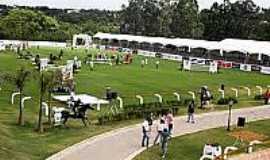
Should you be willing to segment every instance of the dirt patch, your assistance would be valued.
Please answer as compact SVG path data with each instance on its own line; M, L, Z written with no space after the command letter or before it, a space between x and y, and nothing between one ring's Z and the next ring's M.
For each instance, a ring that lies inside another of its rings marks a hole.
M237 139L239 139L243 141L250 142L256 140L264 141L264 140L268 138L266 135L250 131L236 131L229 134L229 135Z

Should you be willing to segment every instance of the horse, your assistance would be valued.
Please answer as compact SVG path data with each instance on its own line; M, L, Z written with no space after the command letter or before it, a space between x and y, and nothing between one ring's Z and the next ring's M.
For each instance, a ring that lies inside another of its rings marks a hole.
M77 111L75 113L71 113L71 112L66 110L61 112L63 121L64 126L65 125L69 118L77 119L81 119L83 123L85 126L86 127L87 125L86 120L88 123L88 118L86 114L86 113L88 109L93 110L94 110L93 106L92 108L90 104L85 104L87 105L80 105L77 107Z

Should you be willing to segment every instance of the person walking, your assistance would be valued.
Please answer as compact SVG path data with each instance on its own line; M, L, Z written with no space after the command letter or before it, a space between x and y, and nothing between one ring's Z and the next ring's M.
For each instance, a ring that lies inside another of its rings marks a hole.
M161 145L162 155L162 159L165 159L167 154L168 148L168 141L170 137L171 134L170 134L168 129L166 128L164 128L162 134L162 139L161 143L162 141Z
M148 149L149 143L149 133L150 129L148 120L146 119L145 119L142 125L142 131L143 135L142 142L142 147L145 147L145 143L146 141L146 146Z
M267 90L263 96L263 97L265 101L265 105L267 105L269 103L270 99L270 90L268 88Z
M172 134L173 126L173 115L171 111L169 111L166 117L166 121L168 125L168 131L171 135Z
M162 118L161 117L159 124L157 126L157 134L154 140L154 145L156 145L159 138L159 142L161 145L162 139L162 134L163 130L165 127L165 120Z
M190 123L195 123L194 118L195 107L195 103L193 99L188 106L188 112L187 110L188 114L187 123L192 122Z

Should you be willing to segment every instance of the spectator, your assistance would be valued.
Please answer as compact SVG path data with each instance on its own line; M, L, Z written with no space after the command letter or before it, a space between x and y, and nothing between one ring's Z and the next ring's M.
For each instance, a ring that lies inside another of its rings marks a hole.
M170 134L168 129L166 128L165 127L162 133L162 141L161 145L162 155L162 159L165 159L168 149L168 141L171 134Z
M145 60L141 60L141 68L144 68L145 62Z
M159 69L159 66L160 62L158 61L156 61L156 69Z
M192 122L190 123L195 123L194 119L195 105L194 100L192 100L189 105L188 108L188 116L187 123Z
M270 100L270 90L268 88L267 90L264 95L265 96L263 96L265 100L265 104L268 104Z
M146 142L146 147L148 148L149 144L149 133L150 129L149 128L149 124L147 120L148 119L145 119L142 125L143 138L142 139L142 147L144 147L145 145L145 140Z
M157 142L159 138L160 141L160 145L162 141L162 134L163 130L165 127L165 122L163 118L161 118L159 124L157 126L157 134L154 141L154 146Z
M173 126L173 115L171 111L169 111L166 117L166 121L168 125L168 131L171 135L172 134Z

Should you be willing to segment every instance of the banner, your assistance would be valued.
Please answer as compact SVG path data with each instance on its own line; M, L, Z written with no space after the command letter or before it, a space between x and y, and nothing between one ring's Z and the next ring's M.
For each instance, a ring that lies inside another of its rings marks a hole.
M249 64L240 64L240 70L250 72L252 71L252 66Z
M191 68L191 61L187 60L184 60L183 63L183 69L185 70L189 70L190 72Z
M265 74L269 74L270 76L270 67L261 67L261 73Z
M154 52L146 51L142 50L138 50L138 55L149 57L155 57L156 55L156 53Z
M162 59L172 60L177 61L182 61L182 56L178 55L169 54L165 53L161 53L162 55Z

